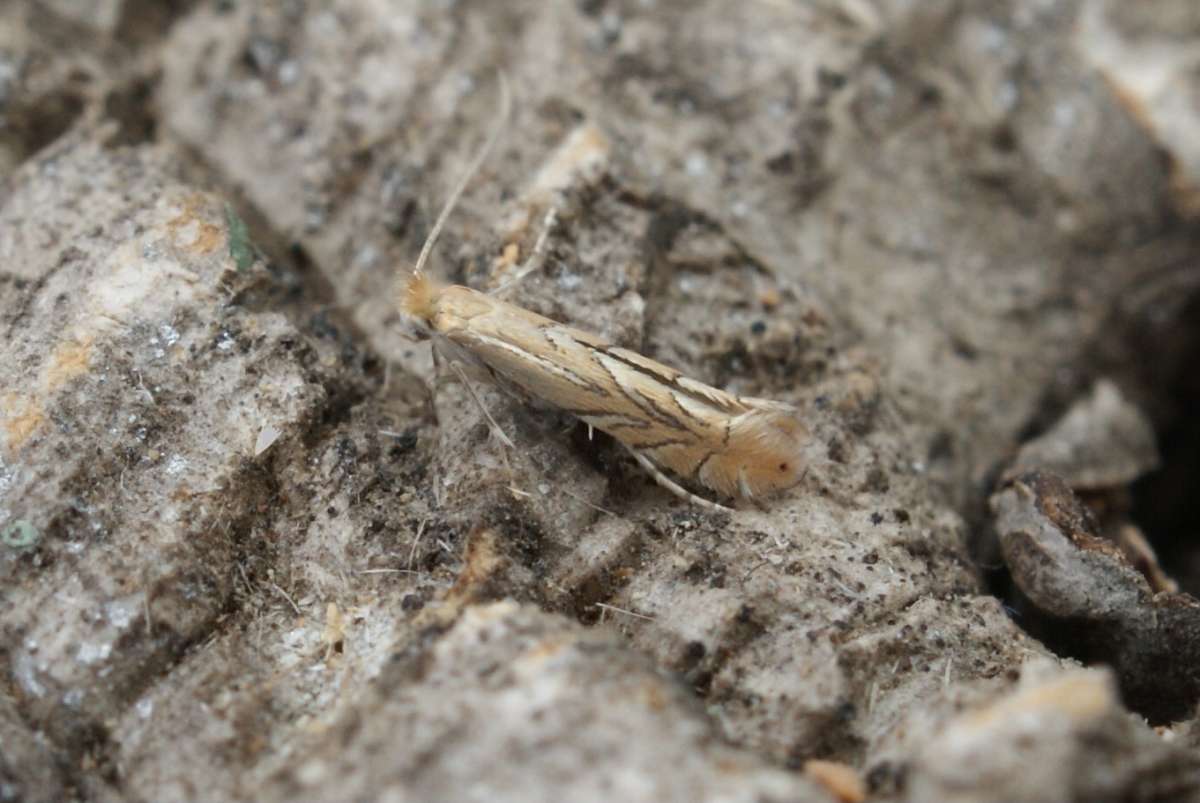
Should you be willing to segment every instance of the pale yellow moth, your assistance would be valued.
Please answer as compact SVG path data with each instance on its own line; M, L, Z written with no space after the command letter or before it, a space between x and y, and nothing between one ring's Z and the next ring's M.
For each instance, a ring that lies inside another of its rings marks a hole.
M795 486L802 476L801 448L808 434L795 407L778 401L736 396L682 375L679 371L590 334L464 286L439 284L424 274L424 266L443 225L465 187L491 150L508 116L508 91L501 79L501 121L452 192L425 243L413 270L402 283L399 308L430 334L445 357L477 365L499 385L568 413L621 442L661 485L681 496L709 508L727 509L690 492L664 474L664 470L725 497L757 500Z

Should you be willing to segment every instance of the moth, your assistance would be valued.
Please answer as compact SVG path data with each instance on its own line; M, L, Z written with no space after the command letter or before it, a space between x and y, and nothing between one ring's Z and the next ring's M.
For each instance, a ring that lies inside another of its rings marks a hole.
M436 347L451 359L473 364L500 386L570 414L621 442L660 484L682 497L709 508L729 509L690 492L668 476L665 471L726 498L759 500L795 486L802 477L801 448L808 434L794 405L764 399L737 396L687 377L675 369L598 337L465 286L440 284L425 274L424 266L449 213L498 138L499 126L485 143L446 202L411 273L401 282L398 303L402 312L433 338ZM502 121L508 116L507 86L501 79Z

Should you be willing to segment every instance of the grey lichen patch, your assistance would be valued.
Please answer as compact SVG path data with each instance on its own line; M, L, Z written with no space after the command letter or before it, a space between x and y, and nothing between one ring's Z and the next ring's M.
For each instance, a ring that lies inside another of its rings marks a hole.
M229 252L239 272L249 270L256 258L256 250L251 240L247 226L231 205L225 204L225 215Z
M25 519L19 519L6 523L0 530L0 545L16 551L26 551L36 548L41 539L41 533L33 523Z

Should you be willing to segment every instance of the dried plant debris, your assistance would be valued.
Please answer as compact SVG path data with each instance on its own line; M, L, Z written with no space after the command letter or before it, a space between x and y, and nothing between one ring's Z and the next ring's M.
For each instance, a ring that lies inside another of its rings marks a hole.
M1186 593L1155 592L1118 546L1097 534L1095 519L1062 479L1044 472L1029 472L1013 479L991 498L996 530L1014 582L1031 607L1022 617L1022 624L1063 652L1086 662L1112 665L1117 675L1124 696L1132 708L1156 722L1167 722L1188 716L1200 698L1200 603Z
M1200 801L1200 757L1182 745L1170 745L1121 706L1111 674L1102 670L1061 670L1051 665L1029 665L1023 673L1019 687L986 704L973 706L944 724L940 732L926 744L908 770L904 800L913 802L972 803L990 802L1055 803L1111 800Z
M859 773L851 766L837 762L817 759L812 759L804 763L803 771L809 778L825 787L841 803L863 803L867 797L866 787Z

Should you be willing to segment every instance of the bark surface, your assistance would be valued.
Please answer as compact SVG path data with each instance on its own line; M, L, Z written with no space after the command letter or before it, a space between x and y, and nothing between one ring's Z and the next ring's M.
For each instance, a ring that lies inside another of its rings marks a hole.
M1194 716L1200 689L1200 561L1195 550L1199 320L1200 117L1193 87L1200 65L1200 15L1190 1L1108 2L519 2L15 0L0 12L0 800L324 800L967 801L1200 800ZM505 133L448 223L430 273L487 291L515 274L555 210L542 264L510 289L510 301L652 357L714 387L799 406L810 434L801 485L770 504L723 513L690 505L656 485L612 439L435 361L396 307L396 288L464 167L497 124ZM497 73L513 86L513 114L497 116ZM501 445L464 380L516 448Z

